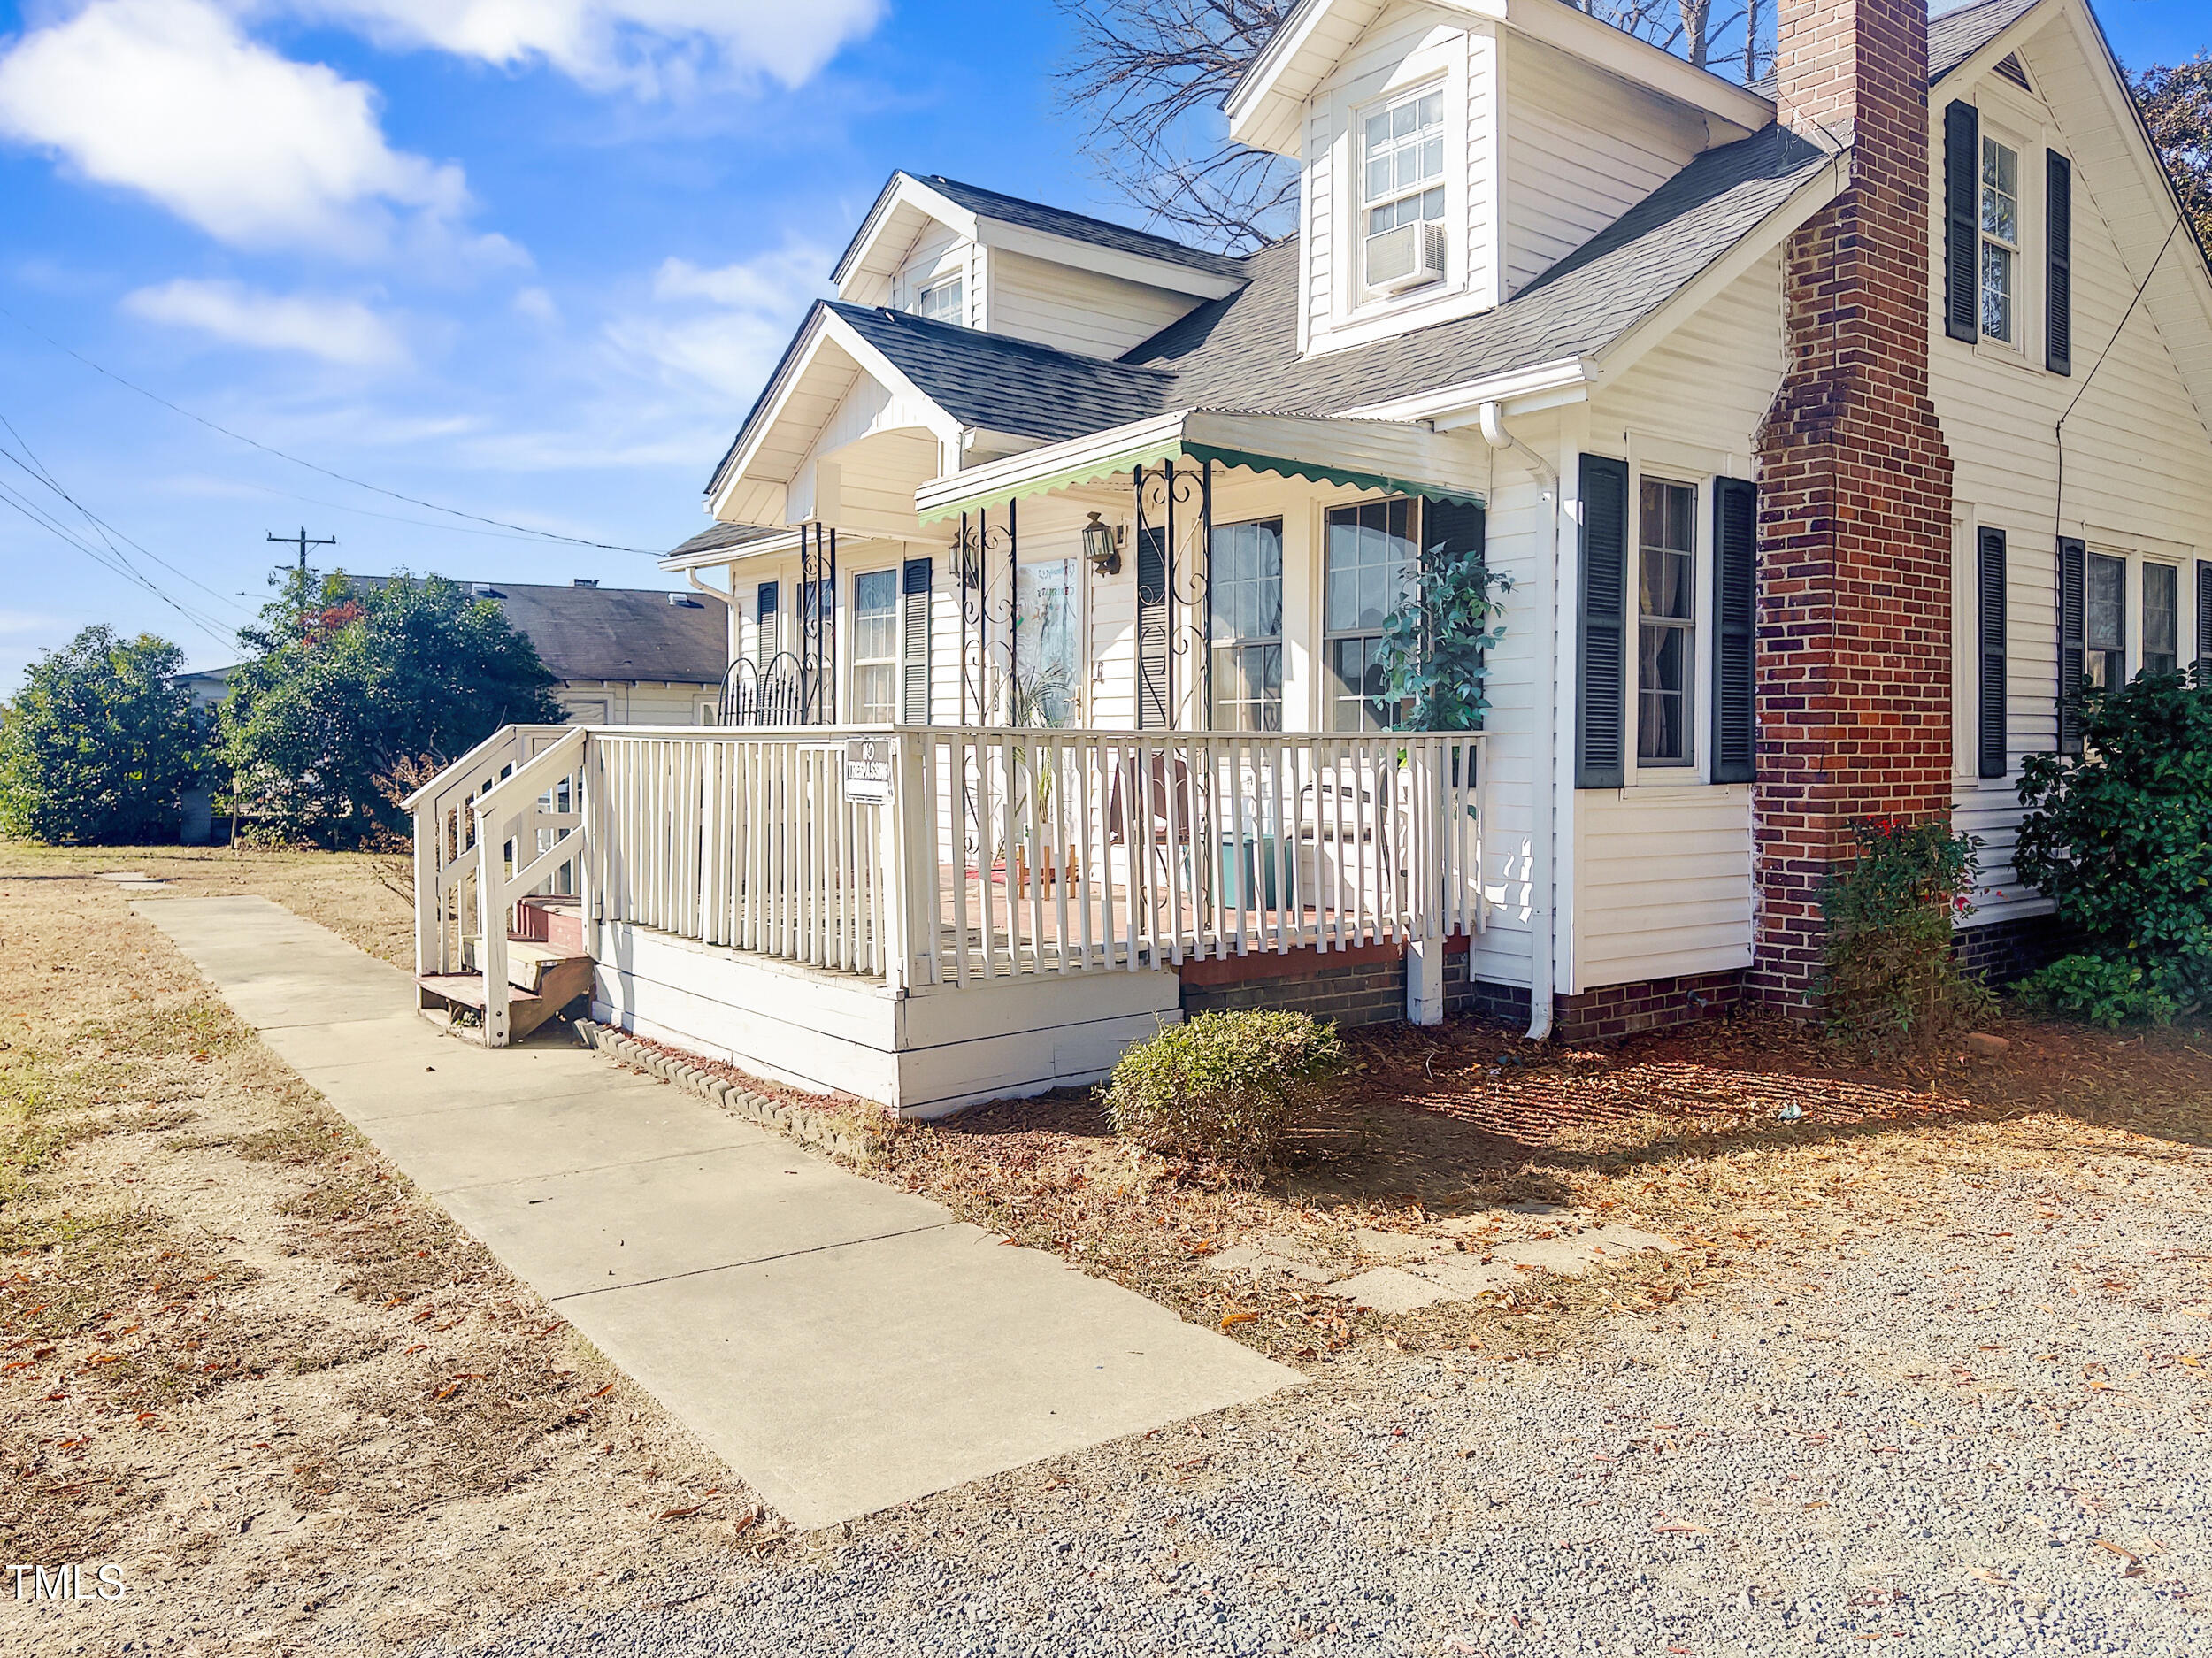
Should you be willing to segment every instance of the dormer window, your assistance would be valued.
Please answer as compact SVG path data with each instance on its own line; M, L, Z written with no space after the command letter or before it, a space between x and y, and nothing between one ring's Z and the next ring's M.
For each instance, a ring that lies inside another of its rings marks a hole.
M1373 292L1393 294L1442 279L1445 261L1444 97L1440 88L1406 95L1364 114L1362 120L1365 286Z
M2017 153L1986 135L1982 140L1980 206L1980 296L1981 333L1987 338L2008 344L2016 343L2016 275L2020 242Z
M955 276L923 288L918 294L912 309L914 314L927 319L957 325L965 325L964 286L962 277Z

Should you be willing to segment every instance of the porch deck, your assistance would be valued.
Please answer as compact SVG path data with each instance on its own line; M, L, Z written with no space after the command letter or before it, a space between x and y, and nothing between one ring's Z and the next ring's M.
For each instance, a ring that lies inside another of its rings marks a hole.
M507 1040L507 917L524 897L549 890L577 894L599 976L594 1002L619 1016L614 940L654 936L707 947L718 955L833 976L891 999L995 988L992 998L1108 971L1161 975L1193 960L1399 943L1413 952L1484 928L1482 740L1479 735L1133 733L979 727L818 727L768 731L527 727L504 731L417 795L418 958L421 974L481 973L486 1041ZM754 995L718 967L657 953L693 1001ZM790 1032L810 1029L803 995L778 1014ZM1141 996L1148 1019L1174 1008L1150 988ZM910 1040L896 1019L882 1027L895 1049Z

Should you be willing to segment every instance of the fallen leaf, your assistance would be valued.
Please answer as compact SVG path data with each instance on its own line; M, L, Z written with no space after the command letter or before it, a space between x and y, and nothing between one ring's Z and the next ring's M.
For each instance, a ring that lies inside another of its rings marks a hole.
M1225 1329L1256 1321L1260 1316L1256 1311L1233 1311L1223 1315L1220 1323L1222 1328Z

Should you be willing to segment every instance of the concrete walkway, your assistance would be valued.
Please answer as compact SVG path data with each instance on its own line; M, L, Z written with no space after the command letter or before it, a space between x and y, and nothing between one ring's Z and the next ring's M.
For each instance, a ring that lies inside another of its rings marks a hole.
M1042 1253L1007 1247L935 1204L845 1171L688 1094L625 1072L582 1048L547 1044L490 1051L439 1032L415 1012L410 978L266 899L151 899L134 908L170 936L269 1046L608 1356L658 1398L795 1524L824 1526L1003 1470L1269 1393L1300 1378L1233 1341Z

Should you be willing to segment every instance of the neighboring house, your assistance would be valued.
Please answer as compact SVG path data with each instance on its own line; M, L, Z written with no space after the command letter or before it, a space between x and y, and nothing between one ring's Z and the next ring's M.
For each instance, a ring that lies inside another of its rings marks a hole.
M1872 0L1780 0L1777 76L1740 88L1553 0L1304 0L1226 102L1232 135L1302 165L1300 234L1240 260L944 179L894 174L711 478L712 527L663 563L729 595L734 659L725 749L660 751L584 735L552 757L609 800L664 803L585 819L602 1016L792 1078L923 1111L1097 1073L1121 1043L1176 1009L1276 1002L1353 1018L1475 1005L1578 1038L1688 1020L1750 1001L1802 1007L1818 971L1821 885L1864 814L1944 815L1986 841L1983 900L1960 940L1970 960L2002 969L2035 956L2050 907L2010 872L2021 757L2078 742L2062 694L2212 651L2212 281L2085 0L1993 0L1937 18ZM1510 576L1479 739L1395 737L1382 637L1424 545ZM776 731L789 723L900 726L878 759Z
M728 658L729 620L723 606L687 592L603 588L594 580L578 579L565 586L481 581L465 584L472 595L498 603L511 626L529 639L555 679L552 692L575 723L620 725L713 725Z
M213 811L213 790L204 784L183 791L180 798L180 841L186 845L204 845L215 842L218 832ZM230 678L236 671L236 664L177 675L174 683L187 693L195 711L210 717L228 693Z

